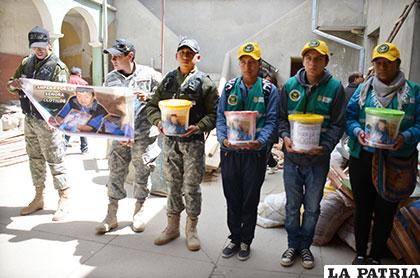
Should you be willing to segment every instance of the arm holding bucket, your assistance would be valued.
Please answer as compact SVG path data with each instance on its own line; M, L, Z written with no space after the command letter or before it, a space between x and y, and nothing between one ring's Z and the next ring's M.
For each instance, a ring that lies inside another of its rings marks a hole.
M216 85L211 80L208 76L203 79L202 92L203 102L205 110L205 115L196 125L200 132L209 132L216 127L216 120L217 108L219 100L217 89Z
M275 86L271 86L271 91L266 105L265 110L266 117L264 125L259 133L257 140L260 144L259 148L265 146L272 138L274 135L278 139L278 118L279 110L278 112L279 99L280 97L277 89ZM254 149L258 147L258 144L251 144L249 149Z

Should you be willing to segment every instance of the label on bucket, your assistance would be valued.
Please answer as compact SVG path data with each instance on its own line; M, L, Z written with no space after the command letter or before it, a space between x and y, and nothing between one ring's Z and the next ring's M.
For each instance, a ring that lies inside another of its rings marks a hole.
M231 112L225 111L226 118L227 130L227 138L229 142L235 144L246 143L254 140L256 131L256 118L257 112L253 111L229 111Z
M188 127L188 122L185 122L185 117L181 117L177 115L179 114L173 113L169 113L164 117L163 124L163 131L165 135L173 136L177 136L181 135L185 133Z
M321 124L312 124L297 122L296 121L292 123L292 133L293 149L303 151L311 150L319 145L320 134L321 130Z
M366 114L365 134L365 138L369 146L377 148L387 149L391 149L393 146L398 133L401 119L397 117L392 118L390 117L386 119L383 117L378 117L380 116Z

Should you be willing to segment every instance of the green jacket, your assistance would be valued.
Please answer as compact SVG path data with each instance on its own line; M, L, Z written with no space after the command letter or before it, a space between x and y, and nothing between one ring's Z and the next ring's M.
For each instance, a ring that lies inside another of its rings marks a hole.
M402 157L408 157L416 150L420 135L419 123L418 123L420 115L418 110L420 98L420 88L418 84L407 80L408 92L401 109L405 112L403 120L401 122L399 131L404 137L404 144L402 148L397 151L388 152L391 156ZM356 133L361 129L365 129L365 120L366 116L364 108L369 107L375 107L372 97L372 88L368 89L365 105L362 110L359 104L360 93L363 86L360 85L349 102L347 107L346 122L346 129L349 136L349 143L350 155L358 159L360 153L361 147L357 139ZM387 108L398 109L398 105L397 96L395 96ZM373 147L371 149L367 151L373 151Z
M194 68L189 74L184 76L178 69L171 72L166 75L158 87L151 99L146 105L146 111L148 119L152 124L156 125L161 119L161 113L158 105L159 101L172 98L185 99L193 101L193 106L190 111L190 125L195 125L199 128L201 133L210 131L215 127L216 115L216 111L218 100L217 88L213 81L207 76L199 72L197 68ZM183 84L187 77L190 79L184 84ZM195 75L190 78L193 73ZM195 76L199 76L198 80Z

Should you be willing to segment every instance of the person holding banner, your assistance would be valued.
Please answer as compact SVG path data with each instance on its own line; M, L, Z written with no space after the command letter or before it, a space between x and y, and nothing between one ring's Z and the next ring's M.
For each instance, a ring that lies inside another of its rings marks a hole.
M49 127L35 107L29 100L23 92L19 78L29 78L67 83L69 75L67 67L57 56L53 54L48 31L41 27L36 26L28 33L29 46L32 52L29 56L24 58L18 67L13 77L8 81L8 88L9 92L19 95L22 110L25 115L24 131L26 146L26 150L29 157L29 165L32 176L33 185L35 186L35 196L31 203L20 211L21 215L28 215L44 208L44 200L43 196L44 192L46 176L46 162L49 166L53 179L54 187L58 190L59 196L58 206L52 220L57 221L64 219L68 213L69 207L68 201L70 188L67 181L66 174L66 169L64 163L64 143L62 133L56 129Z
M165 136L163 144L164 148L164 175L170 190L167 202L167 228L153 241L157 245L164 245L179 237L180 214L186 206L187 217L186 230L187 248L192 251L200 250L200 243L197 232L198 217L201 211L201 197L200 184L205 173L204 152L204 132L209 132L215 127L216 109L218 98L216 86L206 74L198 70L196 66L200 59L199 46L195 39L185 38L180 41L177 48L176 57L179 67L167 74L150 101L146 104L147 115L150 122L158 127L162 131L163 123L160 110L158 105L159 101L173 98L190 100L194 103L189 114L189 125L185 133L179 136ZM185 206L183 199L183 193L185 198Z
M135 105L135 128L134 141L113 141L110 153L109 162L110 175L107 185L109 201L107 215L100 225L96 226L96 233L103 234L119 226L117 220L118 201L128 196L123 185L128 174L130 161L132 162L135 170L134 177L134 197L136 200L133 218L132 228L134 232L142 232L145 228L144 218L142 214L144 203L149 194L148 185L149 176L154 167L154 162L160 153L160 149L157 144L157 139L159 132L157 128L153 126L148 122L144 108L147 101L151 96L158 85L161 78L159 73L149 67L137 64L134 60L136 51L134 45L126 39L117 39L111 48L105 49L103 53L112 55L111 61L115 70L107 74L104 85L108 87L127 87L132 89L136 96Z

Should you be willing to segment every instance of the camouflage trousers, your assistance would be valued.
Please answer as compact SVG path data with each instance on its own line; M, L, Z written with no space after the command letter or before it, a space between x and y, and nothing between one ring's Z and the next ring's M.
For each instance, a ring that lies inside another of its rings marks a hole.
M180 214L186 207L186 211L189 216L194 217L198 216L201 211L201 193L200 184L204 175L205 170L204 141L196 140L189 142L181 142L164 137L164 171L165 179L169 188L169 195L167 201L167 214ZM183 199L182 193L184 193L185 205Z
M26 150L29 157L29 165L32 177L33 185L37 187L40 186L45 186L46 174L46 162L48 165L53 178L53 182L55 189L63 189L67 188L66 169L64 162L65 151L64 150L64 141L63 134L56 129L50 129L45 121L34 117L25 116L24 131L26 146Z
M138 200L143 203L149 195L148 182L149 176L154 167L154 161L160 153L160 149L157 143L157 136L149 137L147 133L146 135L137 137L131 147L122 144L118 141L113 141L110 153L109 162L109 167L110 171L109 178L107 185L108 189L108 197L119 200L125 198L127 195L124 185L129 169L130 162L132 162L134 167L133 196Z

